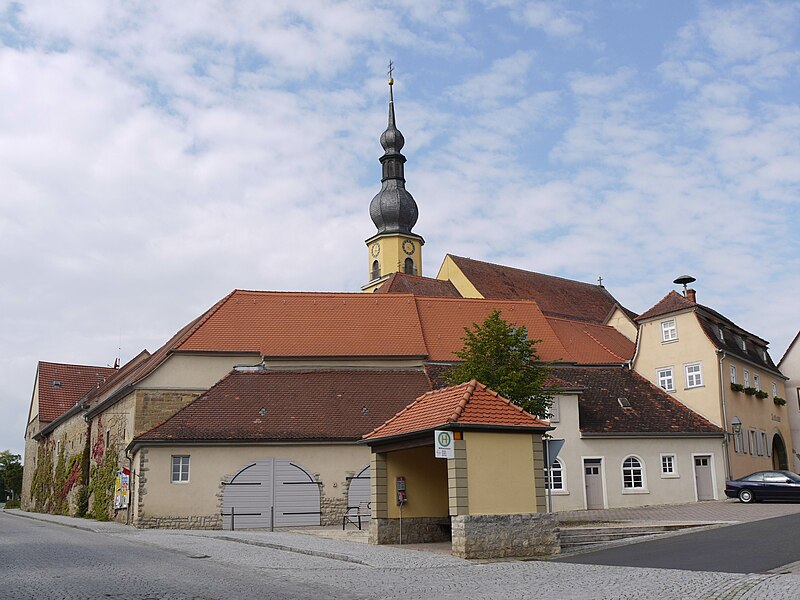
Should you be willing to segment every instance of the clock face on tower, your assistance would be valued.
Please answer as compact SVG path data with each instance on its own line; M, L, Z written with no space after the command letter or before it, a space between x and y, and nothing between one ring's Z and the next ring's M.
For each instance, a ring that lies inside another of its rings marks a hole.
M378 242L371 244L370 250L371 254L373 257L377 257L379 255L380 251L380 244Z
M415 246L412 240L407 239L403 241L402 246L403 251L408 255L414 254Z

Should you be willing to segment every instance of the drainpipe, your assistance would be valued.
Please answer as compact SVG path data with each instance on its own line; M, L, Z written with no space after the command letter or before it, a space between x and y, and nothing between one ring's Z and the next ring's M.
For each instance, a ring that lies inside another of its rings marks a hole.
M719 362L720 383L721 401L723 423L724 437L723 441L725 457L726 480L732 480L732 475L729 438L727 411L725 396L725 386L724 367L723 362L726 357L726 351L717 349L717 353L720 355Z

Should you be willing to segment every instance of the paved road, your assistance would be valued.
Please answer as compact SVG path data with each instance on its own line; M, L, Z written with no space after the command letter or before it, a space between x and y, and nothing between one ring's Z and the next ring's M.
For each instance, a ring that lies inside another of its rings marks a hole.
M0 595L3 599L118 598L137 600L200 598L204 599L269 598L440 600L462 600L472 598L505 600L542 598L591 600L596 599L743 599L796 600L798 578L790 575L750 575L525 561L479 563L423 552L332 540L286 532L254 532L138 530L115 524L56 517L53 522L96 528L100 531L78 531L58 524L0 513Z
M800 514L786 516L701 531L658 540L611 548L560 559L559 562L637 567L649 567L735 573L763 573L793 562L800 561Z
M5 600L28 599L75 599L116 598L130 600L163 598L173 600L192 598L266 598L295 599L347 597L322 582L301 583L283 578L279 572L267 573L241 567L210 562L184 554L126 540L113 535L106 535L0 514L0 594Z

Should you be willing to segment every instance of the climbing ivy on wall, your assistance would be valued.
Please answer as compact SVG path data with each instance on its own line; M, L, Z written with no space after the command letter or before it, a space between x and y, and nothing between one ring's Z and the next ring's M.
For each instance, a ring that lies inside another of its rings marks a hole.
M38 445L36 467L32 478L31 491L31 497L33 501L33 509L37 512L48 512L52 509L54 488L53 481L53 468L52 459L53 449L52 444L49 440Z
M63 440L59 448L54 476L54 486L52 498L52 512L56 514L66 514L68 510L66 495L62 493L67 479L67 465L64 445Z
M113 504L113 498L117 469L117 453L115 448L112 444L104 453L100 462L91 467L90 480L88 491L91 501L90 516L100 521L106 521L110 519L110 515Z

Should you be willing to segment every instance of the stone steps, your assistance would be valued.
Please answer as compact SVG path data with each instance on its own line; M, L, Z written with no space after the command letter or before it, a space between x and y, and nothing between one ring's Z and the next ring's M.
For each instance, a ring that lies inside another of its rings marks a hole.
M581 526L577 527L561 526L560 531L561 549L562 553L572 552L597 546L647 536L652 536L704 525L703 523L681 523L679 524L625 525L611 526Z

